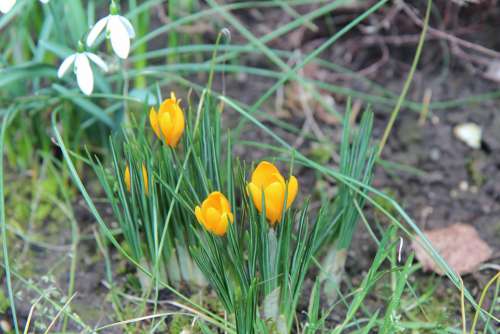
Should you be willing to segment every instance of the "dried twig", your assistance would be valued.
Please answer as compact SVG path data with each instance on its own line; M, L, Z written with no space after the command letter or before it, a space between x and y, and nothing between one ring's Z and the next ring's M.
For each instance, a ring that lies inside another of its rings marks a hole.
M381 58L363 69L362 69L357 73L359 74L366 77L370 75L377 72L379 68L386 64L389 60L390 59L389 54L389 50L386 44L382 43L379 43L379 44L382 54Z
M500 58L500 52L495 51L485 47L460 38L448 33L429 26L428 30L429 34L444 39L468 49L470 49L491 57L496 58ZM416 14L414 12L410 6L403 2L401 2L402 9L410 18L416 24L422 27L423 23L422 19Z

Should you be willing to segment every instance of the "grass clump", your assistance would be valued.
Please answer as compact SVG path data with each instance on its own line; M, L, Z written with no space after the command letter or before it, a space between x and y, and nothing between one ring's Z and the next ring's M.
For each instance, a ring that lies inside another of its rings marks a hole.
M185 113L174 94L162 103L158 112L152 107L148 117L140 117L132 127L111 139L112 167L110 171L97 160L93 165L119 224L129 257L151 272L151 280L143 281L145 291L158 293L159 281L179 288L182 281L192 286L204 287L209 282L230 318L229 322L239 334L266 331L290 332L297 326L305 326L296 320L297 306L303 295L304 281L317 257L325 251L325 244L346 251L351 241L357 214L353 201L343 196L358 196L350 189L341 187L334 203L327 200L314 214L309 208L307 193L303 204L297 210L292 206L299 191L300 180L293 176L294 152L290 152L289 176L282 174L272 162L262 161L250 171L247 164L233 155L230 132L221 126L221 106L206 89L201 96L195 109L188 100L188 108ZM360 127L352 142L347 122L341 154L344 168L352 169L352 177L369 183L373 161L373 150L370 144L372 116L370 112L365 112ZM329 265L343 267L344 263L327 257ZM320 296L317 292L310 307L317 305ZM330 269L326 268L322 275L329 276ZM359 206L363 207L363 199L358 197Z

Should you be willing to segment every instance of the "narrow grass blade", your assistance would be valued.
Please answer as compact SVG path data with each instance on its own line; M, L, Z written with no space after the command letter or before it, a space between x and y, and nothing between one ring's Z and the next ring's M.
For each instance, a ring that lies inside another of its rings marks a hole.
M0 224L2 236L2 242L3 258L7 289L8 291L9 301L15 333L19 334L19 329L17 321L17 315L12 284L10 263L8 247L7 224L5 214L4 182L3 165L4 141L7 128L10 121L16 114L16 110L10 108L5 115L4 114L0 135L0 210Z
M380 143L379 148L377 155L380 156L393 126L409 88L413 78L423 47L428 27L429 21L432 5L432 0L427 0L427 7L422 30L412 64L407 78L404 84L402 91L395 107L391 114L389 121L387 125Z

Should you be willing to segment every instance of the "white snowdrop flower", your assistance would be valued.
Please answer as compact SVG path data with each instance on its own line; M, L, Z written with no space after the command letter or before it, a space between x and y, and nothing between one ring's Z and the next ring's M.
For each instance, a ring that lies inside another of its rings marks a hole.
M4 13L4 14L10 11L16 3L16 0L0 0L0 12ZM46 4L51 0L40 0L41 3Z
M16 2L16 0L0 0L0 12L4 13L4 14L10 11L15 4Z
M92 45L103 30L106 29L106 37L110 39L113 50L117 56L123 59L127 58L130 51L130 39L135 38L135 32L133 26L127 18L118 14L118 6L112 1L110 8L110 15L107 16L99 20L91 29L87 37L87 46L92 46Z
M74 64L74 71L76 75L78 85L83 93L87 95L91 94L93 90L94 82L93 72L90 63L89 59L97 65L104 71L107 72L108 68L104 61L98 56L92 53L88 52L77 52L64 59L58 70L57 74L59 78L62 78L72 64Z

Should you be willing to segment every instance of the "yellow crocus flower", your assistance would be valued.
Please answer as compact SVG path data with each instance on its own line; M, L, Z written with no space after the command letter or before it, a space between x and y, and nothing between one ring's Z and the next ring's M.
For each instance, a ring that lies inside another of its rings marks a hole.
M228 222L233 223L234 219L228 199L220 192L216 191L208 195L208 196L200 206L196 206L195 211L195 215L199 223L203 225L205 229L218 236L224 236L228 228Z
M262 195L264 195L266 216L272 226L281 219L284 210L285 192L287 195L286 206L285 210L289 208L295 199L299 187L297 179L291 175L287 183L279 171L276 166L271 163L266 161L262 161L253 172L251 178L251 182L248 183L247 188L248 193L251 194L254 204L258 211L262 213Z
M124 174L124 180L126 187L129 192L131 191L131 176L129 168L129 167L127 164ZM148 194L148 187L149 189L148 180L148 174L146 168L144 164L142 164L142 173L144 186L146 194Z
M181 137L184 131L185 123L184 113L179 105L180 100L177 100L175 94L171 91L171 97L165 100L160 106L159 111L156 111L154 107L151 108L149 115L150 123L153 130L156 135L160 140L164 140L165 143L173 148L175 148Z

